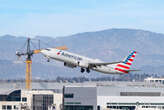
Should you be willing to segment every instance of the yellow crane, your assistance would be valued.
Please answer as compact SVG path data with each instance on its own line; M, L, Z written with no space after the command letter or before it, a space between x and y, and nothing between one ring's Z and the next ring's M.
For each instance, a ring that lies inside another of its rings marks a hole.
M31 71L32 59L33 54L35 54L40 53L40 52L42 49L41 50L39 46L39 49L33 50L31 50L30 45L31 40L30 42L31 39L29 37L27 40L27 47L26 52L18 52L17 50L16 54L18 57L25 56L26 56L26 62L25 60L26 64L26 75L25 79L26 87L25 86L26 90L30 90L31 88L32 75ZM61 50L65 50L68 48L65 46L61 46L59 47L54 47L57 49Z
M31 89L31 66L32 62L31 58L34 53L30 48L30 38L28 38L27 41L27 48L26 52L16 52L16 55L19 56L17 57L26 56L26 62L25 60L26 64L26 77L25 81L26 85L26 89L29 90Z

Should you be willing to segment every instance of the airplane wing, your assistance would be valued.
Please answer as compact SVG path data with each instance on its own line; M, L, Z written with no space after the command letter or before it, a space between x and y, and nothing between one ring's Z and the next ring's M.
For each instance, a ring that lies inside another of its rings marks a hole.
M113 64L122 63L124 61L118 61L120 62L116 62L104 63L89 63L89 67L104 66Z
M54 49L65 50L69 49L65 46L60 46L58 47L54 47ZM37 50L33 50L33 53L36 54L40 53L41 51L42 50L44 49L35 49Z

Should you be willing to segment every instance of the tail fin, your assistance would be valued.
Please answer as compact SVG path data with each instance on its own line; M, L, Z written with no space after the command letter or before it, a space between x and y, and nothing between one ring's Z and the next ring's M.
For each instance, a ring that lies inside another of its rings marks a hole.
M129 73L130 72L130 68L132 64L132 62L133 62L137 52L136 51L132 51L130 55L126 58L125 57L125 61L124 59L122 63L118 63L115 67L115 70L122 73Z

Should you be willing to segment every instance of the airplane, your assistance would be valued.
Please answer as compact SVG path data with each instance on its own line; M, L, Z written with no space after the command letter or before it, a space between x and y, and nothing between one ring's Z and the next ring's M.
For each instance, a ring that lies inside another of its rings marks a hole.
M127 74L132 71L139 71L137 70L131 70L130 68L135 57L137 53L136 51L132 51L129 56L122 61L116 62L111 62L107 63L102 61L98 59L94 59L83 56L73 53L60 49L54 48L45 48L47 49L43 49L40 51L47 59L48 57L48 62L52 59L59 61L64 62L64 66L72 68L79 67L81 68L81 73L85 72L90 73L90 70L92 70L103 73L108 74Z

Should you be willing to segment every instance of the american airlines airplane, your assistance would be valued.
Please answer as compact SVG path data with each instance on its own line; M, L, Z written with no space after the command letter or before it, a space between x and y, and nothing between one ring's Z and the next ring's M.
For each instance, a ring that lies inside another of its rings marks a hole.
M82 73L86 71L88 73L92 70L108 74L126 74L132 71L138 71L136 70L131 70L130 68L135 57L137 52L136 51L132 51L129 56L122 61L116 62L112 62L106 63L98 59L94 59L78 55L78 54L71 53L67 51L53 48L46 48L48 49L43 49L40 51L44 56L48 58L48 62L51 59L57 60L63 62L64 62L64 66L70 67L71 68L80 67Z

